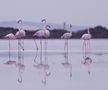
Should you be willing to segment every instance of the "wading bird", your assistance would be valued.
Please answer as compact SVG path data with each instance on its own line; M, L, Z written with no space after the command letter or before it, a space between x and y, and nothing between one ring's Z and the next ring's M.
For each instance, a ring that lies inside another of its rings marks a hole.
M9 40L9 60L5 63L4 64L12 65L16 64L16 61L13 61L10 59L11 55L11 49L10 40L12 40L16 39L15 35L12 33L10 33L5 36L3 37Z
M88 51L89 48L90 50L90 40L92 36L90 33L89 28L87 29L87 33L83 34L81 38L83 41L84 39L83 44L83 53L87 53Z
M50 31L47 29L51 27L50 26L46 24L46 19L42 19L44 20L40 21L44 23L43 29L38 31L34 33L33 37L37 37L40 38L40 52L42 52L42 38L46 39L45 40L45 57L47 53L47 38L50 37ZM46 57L45 58L46 60Z
M15 36L18 40L18 44L22 49L23 51L24 49L24 48L21 43L21 39L25 37L26 35L25 31L22 29L22 26L20 26L18 31L16 32ZM18 23L20 25L22 25L22 20L18 20L17 24ZM24 39L23 42L24 44Z
M68 33L64 33L61 37L63 39L65 39L64 52L65 62L62 63L62 64L65 68L69 68L70 70L70 77L72 77L72 64L68 62L68 38L69 40L72 36L72 33L70 32L66 32ZM71 30L72 26L70 23L70 28Z
M68 38L69 40L72 36L72 33L71 32L68 32L64 33L61 37L61 39L65 39L64 52L65 50L67 54L68 52ZM71 30L72 26L70 23L70 28Z
M23 38L26 36L26 32L22 29L22 20L18 20L18 22L17 22L19 26L19 28L17 29L20 29L16 32L15 36L18 40L18 58L22 57L20 58L22 58L24 62L24 40ZM23 51L23 54L20 53L22 53ZM21 54L22 55L20 55L20 54Z

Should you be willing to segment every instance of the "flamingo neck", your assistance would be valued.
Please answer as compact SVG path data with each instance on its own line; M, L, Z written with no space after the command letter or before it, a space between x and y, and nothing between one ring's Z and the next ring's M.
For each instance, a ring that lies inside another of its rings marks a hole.
M89 28L88 30L88 34L90 34Z
M46 22L45 21L43 29L46 30L47 28Z

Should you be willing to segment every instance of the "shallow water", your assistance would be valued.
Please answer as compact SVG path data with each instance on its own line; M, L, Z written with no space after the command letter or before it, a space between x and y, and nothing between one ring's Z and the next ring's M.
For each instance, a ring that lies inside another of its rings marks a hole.
M108 77L107 79L108 73L108 40L106 39L94 39L90 41L90 45L89 52L86 57L90 57L92 59L92 63L89 65L85 65L81 63L84 61L82 48L83 42L84 41L80 40L72 39L74 40L69 40L69 47L68 60L66 57L64 50L64 40L48 40L47 55L45 52L44 47L45 47L43 42L43 51L41 56L40 46L40 42L41 41L37 40L38 47L39 45L39 50L37 51L33 40L24 40L24 49L25 47L24 54L24 58L18 58L18 49L17 40L11 40L11 53L10 60L15 61L16 63L11 65L5 64L9 59L8 40L0 40L0 89L5 90L54 90L61 90L59 89L66 90L108 90ZM41 59L42 61L42 62L47 64L46 68L36 66L40 61ZM67 60L69 61L69 65L65 64L62 64ZM22 63L22 68L18 63ZM88 71L89 69L90 73L89 75ZM23 51L21 54L23 55ZM47 71L47 76L46 74Z

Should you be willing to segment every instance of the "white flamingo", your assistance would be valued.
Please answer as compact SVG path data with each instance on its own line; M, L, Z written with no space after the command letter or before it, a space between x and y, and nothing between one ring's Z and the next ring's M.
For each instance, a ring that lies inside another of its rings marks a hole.
M26 36L26 32L22 29L22 20L18 20L18 22L17 22L19 25L19 29L16 33L15 36L18 40L18 58L23 58L23 64L24 62L24 39L21 38L24 38ZM20 55L22 51L23 51L23 55Z
M92 36L90 33L89 28L87 29L87 33L83 34L81 38L83 41L84 39L83 46L83 53L87 53L89 48L90 48L90 40ZM84 57L85 57L85 56L84 55Z
M51 27L50 26L46 24L46 19L44 19L41 21L45 24L44 25L43 29L38 31L35 33L34 33L33 37L37 37L40 38L40 47L41 45L40 50L40 54L42 51L42 38L45 38L45 58L46 60L47 48L47 39L50 35L50 31L47 29Z
M42 30L37 31L33 36L34 37L36 37L41 38L40 41L41 48L42 50L42 38L44 38L45 38L45 45L47 48L47 42L46 37L47 39L50 35L50 31L47 29L51 27L50 26L46 24L46 19L43 19L42 22L44 22L44 26Z
M11 55L11 49L10 40L12 40L16 39L15 35L12 33L10 33L6 35L5 34L4 38L9 39L9 60L5 63L4 64L12 65L17 63L15 62L17 61L13 61L10 59Z
M64 33L61 37L61 39L65 39L64 51L65 49L68 54L68 38L69 40L72 36L72 33L71 32L68 32ZM71 30L72 26L70 23L70 28Z
M62 63L62 64L65 68L69 68L70 70L70 77L72 77L72 64L68 62L68 38L69 40L72 36L72 33L70 32L66 32L68 33L64 33L61 37L63 39L65 39L64 52L65 62ZM71 30L72 26L70 23L70 28Z
M21 38L24 38L26 35L25 31L23 30L21 26L19 27L19 31L16 32L15 36L18 40L18 45L21 46L22 50L24 50L24 48L21 43ZM18 22L19 26L21 24L22 26L22 20L18 20L17 24ZM23 42L24 44L24 39Z

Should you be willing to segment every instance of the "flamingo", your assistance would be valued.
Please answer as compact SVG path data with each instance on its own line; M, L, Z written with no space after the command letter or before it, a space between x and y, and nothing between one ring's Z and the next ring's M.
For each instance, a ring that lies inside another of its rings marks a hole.
M42 19L44 20L40 21L44 23L44 25L43 29L38 31L33 34L33 37L45 38L45 46L47 49L47 42L46 37L47 39L50 35L50 33L48 29L49 27L50 29L50 26L46 24L46 19ZM40 39L41 51L42 49L42 40Z
M16 32L15 36L18 40L18 58L22 57L24 62L24 39L22 40L20 40L26 36L26 33L22 28L22 20L18 20L17 23L18 23L20 27L19 27L19 31ZM21 55L21 49L23 51L23 55L21 57L20 53ZM20 25L21 25L21 26L20 26Z
M67 50L67 54L68 52L68 38L69 40L72 36L72 33L71 32L68 32L64 33L61 37L61 39L65 39L64 51L65 50ZM72 26L70 23L70 28L71 30Z
M11 55L11 49L10 44L10 40L12 40L16 39L15 35L12 33L10 33L6 35L3 37L9 39L9 60L5 63L4 64L12 65L17 63L15 62L17 61L13 61L10 59Z
M48 54L47 53L47 38L50 37L50 31L47 29L51 27L50 26L46 24L46 19L42 19L41 23L42 21L44 24L44 25L43 29L38 31L33 34L33 37L37 37L41 38L40 40L40 44L41 48L40 46L41 50L40 48L40 54L42 51L42 38L46 38L45 39L45 54ZM47 55L45 55L45 56L46 56ZM45 58L46 60L46 57Z
M22 40L20 39L26 36L26 33L25 32L22 28L21 26L19 29L20 30L16 32L15 36L18 40L18 45L20 45L22 49L23 51L24 49L24 47L22 46L20 41ZM18 22L18 24L22 24L22 20L18 20L17 24Z
M90 40L92 36L90 33L89 28L87 29L87 33L83 34L81 38L83 41L84 39L83 46L83 53L86 53L88 50L90 46Z
M72 33L70 32L66 32L68 33L64 33L61 37L63 39L65 39L64 52L65 62L62 63L62 65L66 68L70 68L70 77L72 77L72 64L68 62L68 38L69 40L72 36ZM70 23L70 28L71 30L72 26Z

